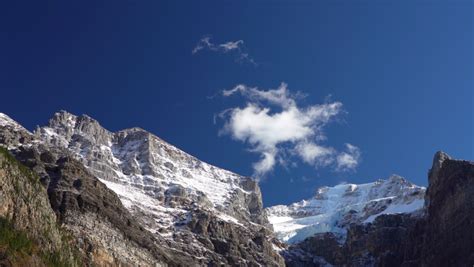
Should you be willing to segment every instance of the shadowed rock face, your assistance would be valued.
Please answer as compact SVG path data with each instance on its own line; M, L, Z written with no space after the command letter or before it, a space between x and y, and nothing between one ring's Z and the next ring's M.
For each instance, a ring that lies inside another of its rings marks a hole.
M57 260L64 264L74 267L77 263L74 258L73 251L65 238L65 234L56 222L56 217L49 204L48 196L45 189L41 184L37 175L14 159L4 147L0 147L0 266L44 266L48 261L47 259L54 254L58 255ZM30 248L26 250L20 250L21 246ZM19 235L22 234L26 235L21 241ZM9 245L8 238L14 243ZM28 238L29 242L25 242L25 238ZM19 251L23 251L23 253L15 253Z
M415 230L418 222L418 218L400 214L401 215L382 215L376 218L374 222L366 225L354 224L348 230L346 241L343 244L339 243L339 237L331 233L318 234L292 246L284 255L288 266L324 266L328 263L337 266L419 266L418 255L414 256L417 250L412 247L415 243L411 239L420 237ZM413 261L413 264L409 264L408 261Z
M405 214L383 215L375 219L374 223L353 225L349 228L346 240L343 244L338 243L338 237L332 234L318 234L290 247L284 254L287 266L324 266L329 263L338 266L472 266L474 262L474 162L451 159L448 155L442 152L437 152L434 158L433 165L429 173L429 184L425 198L426 203L424 214Z
M433 167L430 171L429 176L429 187L427 193L427 210L426 225L423 246L422 262L427 265L432 264L437 264L440 266L473 266L474 262L474 163L467 161L450 159L445 153L439 152L435 155Z
M76 245L83 255L85 263L101 265L115 265L119 264L132 265L136 263L144 265L154 262L159 263L178 263L169 257L167 252L159 247L160 240L144 229L123 206L117 196L95 177L91 175L81 163L68 156L57 151L53 152L48 150L44 147L21 147L15 151L15 155L18 160L41 175L41 182L46 185L49 198L49 204L55 213L59 223L77 239Z

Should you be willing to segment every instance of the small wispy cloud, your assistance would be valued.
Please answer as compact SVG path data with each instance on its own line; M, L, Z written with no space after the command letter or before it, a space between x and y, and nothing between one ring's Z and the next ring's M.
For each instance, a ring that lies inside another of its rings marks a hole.
M218 44L213 43L210 36L205 36L201 38L193 49L192 52L193 55L198 53L201 51L206 50L221 53L235 53L235 61L239 63L249 63L257 67L257 64L253 58L249 56L248 52L244 52L244 40L230 41L224 43Z
M360 151L355 145L347 144L344 152L339 152L332 147L322 144L326 139L324 132L324 127L342 112L342 102L330 102L302 107L297 103L302 97L301 92L293 93L288 90L287 84L283 83L276 89L263 90L241 84L230 89L221 91L223 97L229 97L235 94L240 94L247 100L244 107L234 107L221 112L217 117L224 120L224 125L219 134L228 134L234 139L249 145L249 151L260 154L260 159L253 164L254 174L257 178L261 177L272 170L278 163L284 167L294 165L291 158L296 156L306 163L316 167L324 167L331 166L338 171L354 170L357 166L360 158Z
M360 149L352 144L346 143L346 151L341 153L337 156L337 169L340 171L351 171L355 169L358 165L360 161Z

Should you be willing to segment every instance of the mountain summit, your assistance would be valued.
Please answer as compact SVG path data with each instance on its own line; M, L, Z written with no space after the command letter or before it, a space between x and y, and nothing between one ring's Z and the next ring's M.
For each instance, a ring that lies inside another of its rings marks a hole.
M47 125L30 132L5 114L0 114L0 266L273 266L470 266L474 265L473 242L474 166L472 162L453 159L443 152L436 153L428 176L429 188L419 187L396 175L367 184L345 184L319 188L312 198L288 205L281 205L264 209L259 185L253 180L203 162L141 128L133 128L112 132L102 127L99 122L86 115L77 116L62 110L54 114Z
M201 161L171 145L154 135L140 128L125 129L114 133L105 129L95 120L85 115L78 116L62 111L55 114L47 126L39 128L35 133L47 146L63 147L72 153L76 159L83 163L97 178L118 194L125 206L137 213L146 224L147 229L164 236L169 235L175 231L173 225L188 219L190 211L197 207L211 210L222 219L232 222L267 224L267 220L262 211L261 193L257 184L253 180L216 167Z
M32 134L6 115L1 115L0 140L22 163L35 170L40 176L41 182L47 187L53 210L57 213L61 223L79 238L87 241L89 248L83 250L89 260L98 264L153 265L158 262L174 265L207 265L211 263L221 265L283 265L283 260L272 247L271 227L264 213L260 189L257 183L253 180L205 163L173 146L154 135L140 128L134 128L111 132L101 126L99 122L86 115L77 116L65 111L54 113L47 126L38 127ZM125 239L121 245L119 236Z
M365 184L342 184L332 187L323 187L318 189L316 194L313 198L288 205L280 205L267 208L269 218L279 239L285 242L292 243L299 242L317 233L332 232L344 237L349 225L373 222L375 218L383 214L408 213L423 209L425 188L417 186L398 176L394 175L387 179Z

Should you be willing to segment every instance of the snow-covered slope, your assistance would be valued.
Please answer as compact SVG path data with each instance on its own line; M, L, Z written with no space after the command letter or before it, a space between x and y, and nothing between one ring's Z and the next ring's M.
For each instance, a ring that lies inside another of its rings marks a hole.
M131 128L114 133L105 129L95 120L85 115L78 116L65 112L59 112L49 121L49 125L38 129L36 135L49 145L67 148L78 159L95 175L111 189L117 193L125 206L141 219L149 231L165 236L170 236L176 229L176 225L181 222L185 222L192 209L198 206L212 211L224 220L237 223L238 221L263 223L262 214L256 214L249 204L260 198L258 186L250 179L216 167L201 161L171 145L154 135L140 128Z
M345 236L346 228L350 223L365 223L372 222L377 216L384 214L413 212L422 208L424 204L425 188L414 185L401 177L395 175L387 179L365 184L342 184L331 187L323 187L318 189L316 194L313 198L295 203L287 206L283 205L274 206L267 209L268 218L280 240L290 243L295 243L317 233L331 232Z
M2 144L10 149L13 149L19 146L24 142L32 141L32 134L26 129L7 115L0 112L0 132L2 129L7 130L2 134L0 134L0 144Z
M0 113L0 127L8 127L12 128L15 131L24 131L29 133L28 130L27 130L17 122L12 119L7 115L3 113Z
M18 123L17 123L8 116L5 114L4 113L0 113L0 126L14 125L18 125Z

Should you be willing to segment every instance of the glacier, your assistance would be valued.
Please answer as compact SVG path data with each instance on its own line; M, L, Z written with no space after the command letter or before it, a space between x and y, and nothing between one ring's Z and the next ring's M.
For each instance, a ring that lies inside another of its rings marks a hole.
M278 239L289 244L301 242L308 237L318 233L331 232L340 236L340 241L344 241L347 226L353 223L369 223L382 214L411 213L422 210L424 203L425 188L412 184L400 176L394 175L385 180L380 179L375 182L363 184L341 184L331 187L320 187L313 198L287 205L277 205L266 209L269 220L273 227Z

